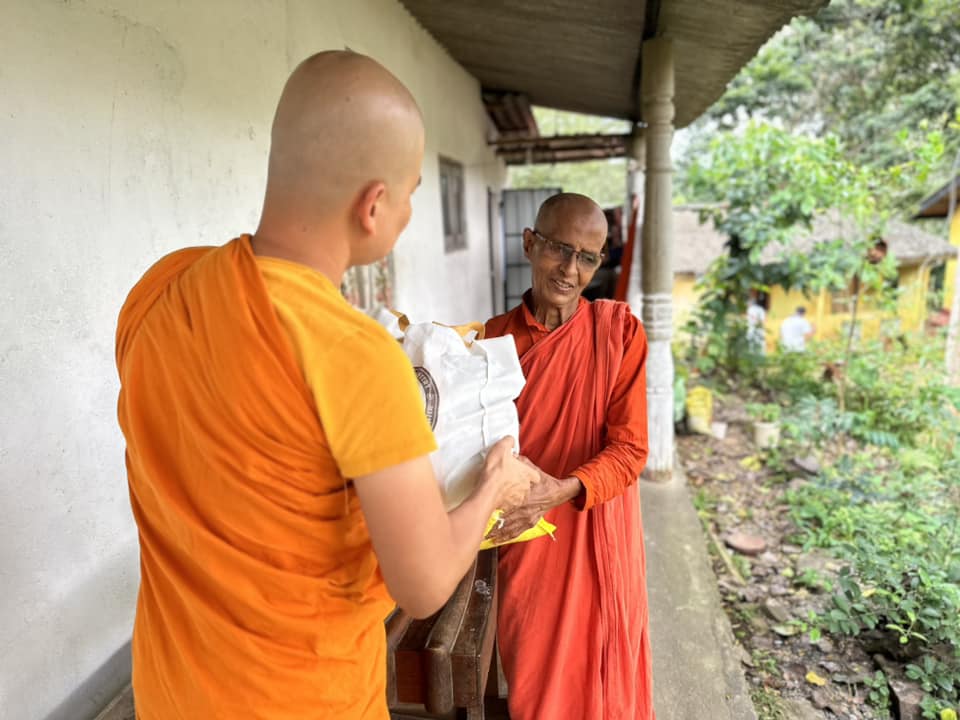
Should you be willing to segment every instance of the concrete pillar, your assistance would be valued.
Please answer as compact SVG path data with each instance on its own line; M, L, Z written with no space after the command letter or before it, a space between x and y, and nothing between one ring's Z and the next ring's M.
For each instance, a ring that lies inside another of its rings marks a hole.
M672 41L666 38L655 38L644 43L642 50L642 84L641 89L642 117L646 125L646 169L641 260L642 294L642 316L649 343L647 371L648 426L650 451L645 476L655 480L666 479L672 476L674 457L673 390L674 370L671 349L673 268L672 257L673 231L671 146L673 131L674 105L674 70Z
M624 207L624 238L626 239L632 217L632 200L635 196L639 200L638 230L643 226L643 208L646 147L643 131L636 128L628 150L626 200ZM641 258L642 238L638 235L635 241L633 252L631 271L626 300L637 317L642 317Z

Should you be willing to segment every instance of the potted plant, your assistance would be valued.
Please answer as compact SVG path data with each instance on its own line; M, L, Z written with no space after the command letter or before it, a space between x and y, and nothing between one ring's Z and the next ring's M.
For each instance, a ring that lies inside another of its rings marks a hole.
M753 427L754 433L754 441L758 448L765 449L776 446L780 438L780 424L781 410L779 405L772 403L755 403L747 405L747 411L754 419Z

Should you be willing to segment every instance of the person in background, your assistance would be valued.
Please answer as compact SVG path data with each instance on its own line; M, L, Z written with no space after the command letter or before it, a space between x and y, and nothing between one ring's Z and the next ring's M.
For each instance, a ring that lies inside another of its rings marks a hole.
M608 230L604 247L603 260L590 282L583 292L583 297L589 300L608 299L614 299L622 265L623 243L620 224L623 211L619 208L609 208L603 210L607 223Z
M766 351L766 334L765 330L766 314L765 302L766 298L765 293L754 292L747 310L747 341L751 352L757 355L764 355Z
M806 319L806 309L801 306L796 309L795 313L782 322L780 328L780 343L784 350L791 352L803 352L806 347L806 342L814 335L814 326Z

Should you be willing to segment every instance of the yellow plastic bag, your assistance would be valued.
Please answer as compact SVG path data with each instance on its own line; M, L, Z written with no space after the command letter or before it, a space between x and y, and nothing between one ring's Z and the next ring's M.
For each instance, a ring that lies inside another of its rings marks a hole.
M712 435L711 423L712 419L712 405L713 399L711 391L707 387L699 386L689 390L686 398L687 426L690 431L701 434Z
M557 527L541 517L535 526L531 528L512 539L499 542L494 542L486 537L492 530L502 515L502 510L495 511L488 524L484 534L484 539L480 546L480 550L484 550L505 545L521 542L525 542L548 535L553 538Z

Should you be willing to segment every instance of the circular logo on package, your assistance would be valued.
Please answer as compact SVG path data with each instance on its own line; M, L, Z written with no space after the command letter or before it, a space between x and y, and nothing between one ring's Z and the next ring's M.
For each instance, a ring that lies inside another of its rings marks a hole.
M439 393L437 385L429 371L425 367L418 366L414 368L420 389L424 402L425 412L432 431L435 430L438 417Z

